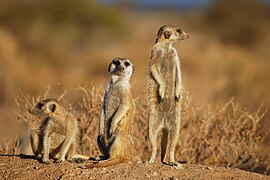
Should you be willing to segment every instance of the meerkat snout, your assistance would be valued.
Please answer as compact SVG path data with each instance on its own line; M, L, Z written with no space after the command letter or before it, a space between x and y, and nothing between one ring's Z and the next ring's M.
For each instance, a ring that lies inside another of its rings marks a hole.
M184 40L189 39L189 35L183 31L182 31L181 35L179 36L181 36L181 40Z
M124 71L125 69L125 67L121 66L118 67L119 71Z
M131 75L134 71L134 66L130 61L130 60L125 58L121 58L117 57L119 58L114 58L110 64L108 68L108 71L113 74L116 75L120 76L122 75L126 76L127 75Z

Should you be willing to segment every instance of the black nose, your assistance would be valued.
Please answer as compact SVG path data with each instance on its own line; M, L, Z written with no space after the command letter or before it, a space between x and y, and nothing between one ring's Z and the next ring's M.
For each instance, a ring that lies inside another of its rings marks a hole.
M124 67L122 67L118 68L122 71L124 70Z

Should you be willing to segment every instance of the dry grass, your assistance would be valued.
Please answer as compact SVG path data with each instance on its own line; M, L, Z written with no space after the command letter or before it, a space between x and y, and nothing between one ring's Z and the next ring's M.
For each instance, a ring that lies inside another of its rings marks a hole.
M217 165L229 167L235 167L262 173L270 174L270 162L267 153L262 150L262 141L266 133L259 125L260 120L262 119L266 111L262 106L255 112L248 112L244 110L232 99L228 103L221 107L210 105L205 109L201 108L196 108L191 105L191 96L187 94L183 103L182 118L182 127L176 154L177 159L187 163L195 163ZM75 104L71 104L60 95L62 104L78 119L80 130L78 141L78 146L77 151L91 156L100 155L96 142L96 138L98 129L99 113L102 104L103 88L94 86L85 86L80 88L82 95L80 100ZM147 120L148 114L145 97L136 98L137 105L137 109L134 122L133 134L136 147L142 159L146 161L149 157L151 148L148 139L148 122ZM31 127L35 127L41 122L26 111L41 99L41 96L34 98L23 94L16 100L18 107L17 115L20 120L25 121ZM16 153L14 143L6 144L0 148L0 153ZM52 94L47 91L43 97L51 97L47 94Z
M87 86L79 88L83 91L83 96L81 101L79 101L79 105L78 109L79 113L77 115L79 123L80 128L79 139L79 152L85 154L87 154L91 156L96 156L99 151L96 142L96 135L98 131L98 126L100 110L102 105L102 98L103 90L101 87L97 87L93 86L92 88L87 88Z
M181 136L184 137L180 141L181 146L178 151L178 158L190 163L195 163L210 164L247 169L254 171L269 171L270 166L269 165L270 160L267 154L263 151L262 142L266 134L265 130L260 127L259 124L266 112L262 106L255 112L250 112L243 110L232 98L228 103L221 107L208 106L206 109L197 109L188 105L184 106L183 113L183 119Z

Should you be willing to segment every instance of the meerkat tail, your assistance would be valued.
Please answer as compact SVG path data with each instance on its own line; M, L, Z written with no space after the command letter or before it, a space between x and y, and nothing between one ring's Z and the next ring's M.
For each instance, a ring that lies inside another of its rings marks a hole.
M90 156L86 156L81 154L76 154L71 157L73 158L80 158L85 160L89 160L91 157Z
M122 163L126 160L123 158L114 158L116 159L111 159L98 162L100 163L86 165L82 168L88 169L93 168L106 167L111 166Z

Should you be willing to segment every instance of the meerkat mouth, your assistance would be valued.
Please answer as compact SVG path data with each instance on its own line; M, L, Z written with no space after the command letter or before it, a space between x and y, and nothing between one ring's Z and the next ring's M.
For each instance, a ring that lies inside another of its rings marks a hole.
M115 72L112 74L119 76L123 75L125 73L123 72Z
M113 74L120 76L120 75L124 75L125 73L125 71L123 70L117 69Z
M180 39L185 40L189 39L190 36L188 34L184 34L186 35Z

